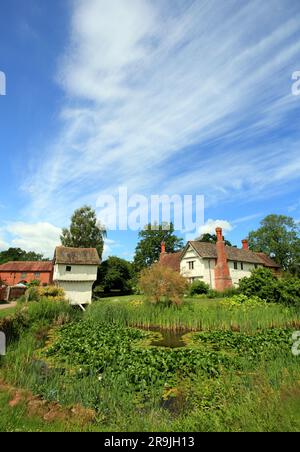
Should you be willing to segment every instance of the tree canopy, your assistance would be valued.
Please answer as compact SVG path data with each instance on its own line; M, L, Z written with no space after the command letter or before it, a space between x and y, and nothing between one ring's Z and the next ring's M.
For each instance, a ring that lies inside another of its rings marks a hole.
M79 248L96 248L101 259L104 247L104 239L106 236L106 232L105 228L97 219L96 212L89 206L83 206L75 211L71 218L70 229L65 228L62 230L61 241L63 246Z
M248 237L250 249L257 252L264 252L275 260L283 269L295 274L300 274L300 230L299 226L292 217L272 214L266 217L262 220L259 228L255 231L251 231Z
M134 264L135 271L139 271L150 266L159 260L162 242L164 242L166 247L166 252L170 253L178 251L183 247L183 239L176 237L173 223L169 224L154 225L148 224L143 230L139 232L139 241L135 251Z
M102 262L98 270L98 275L96 284L102 286L104 292L108 293L112 291L119 291L123 293L127 293L131 292L131 280L133 276L133 271L131 263L125 260L118 257L109 257L106 261Z
M0 252L0 264L2 264L13 261L36 261L49 260L44 258L43 254L40 254L33 251L28 252L19 248L14 248L12 247L7 250Z
M202 242L216 244L217 242L217 235L215 234L205 233L207 234L204 234L195 240ZM224 240L226 245L228 246L232 246L231 242L225 239Z

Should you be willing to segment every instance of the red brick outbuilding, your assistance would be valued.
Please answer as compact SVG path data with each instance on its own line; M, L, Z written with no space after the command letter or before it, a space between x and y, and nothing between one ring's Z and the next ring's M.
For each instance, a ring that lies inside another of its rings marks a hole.
M23 262L19 261L20 262L10 262L0 265L0 280L9 286L14 286L20 282L24 282L29 283L35 280L39 280L42 285L48 285L52 283L53 277L53 262L49 261L34 261L36 262L27 261Z

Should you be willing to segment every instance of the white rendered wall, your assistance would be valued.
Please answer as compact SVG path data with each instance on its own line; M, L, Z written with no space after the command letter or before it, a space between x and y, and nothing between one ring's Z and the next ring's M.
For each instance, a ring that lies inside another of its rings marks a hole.
M215 286L214 275L215 259L201 259L194 249L190 246L187 251L183 257L180 264L180 273L185 277L190 280L193 278L195 280L199 279L203 281L207 284L212 288L216 287ZM194 269L192 270L189 269L189 262L194 261Z
M92 287L94 282L97 278L97 271L98 267L93 265L68 265L71 267L71 271L67 271L68 264L55 264L53 279L55 284L64 289L66 297L72 305L85 304L90 304L92 299Z
M229 261L228 263L232 280L234 286L238 286L239 284L240 279L251 276L251 273L255 268L262 267L264 266L259 264L258 263L255 267L255 264L249 263L243 263L243 271L241 268L241 262L237 262L238 270L234 269L234 263L233 261Z
M68 264L55 264L54 268L54 272L53 279L55 281L92 281L94 282L97 278L97 271L98 267L93 265L68 265L71 267L71 271L69 272L66 271Z
M91 304L92 300L92 288L93 282L84 282L80 281L76 282L64 281L56 281L58 286L64 289L66 298L71 305L76 305L80 304L84 305L87 304Z

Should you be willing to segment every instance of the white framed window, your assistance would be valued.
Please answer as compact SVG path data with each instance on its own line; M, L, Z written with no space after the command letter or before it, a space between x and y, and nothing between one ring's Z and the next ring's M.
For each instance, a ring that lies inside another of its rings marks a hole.
M66 272L71 272L72 271L72 267L70 266L66 266Z
M195 261L190 261L188 262L189 268L189 270L194 270L194 267Z

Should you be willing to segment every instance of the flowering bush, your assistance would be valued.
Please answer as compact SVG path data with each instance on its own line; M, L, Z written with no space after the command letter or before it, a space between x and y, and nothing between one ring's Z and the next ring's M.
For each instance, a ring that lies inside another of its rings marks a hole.
M154 303L165 302L177 305L181 304L185 292L187 288L187 280L177 272L173 271L173 270L158 263L156 263L148 269L143 270L140 277L139 286L144 294L149 297L150 301Z
M25 296L26 301L34 301L38 302L42 299L46 299L49 301L58 302L65 301L65 294L63 289L59 287L55 286L38 287L34 286L27 289Z

